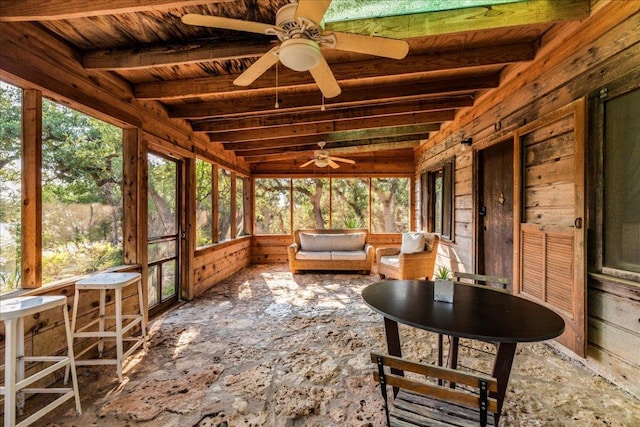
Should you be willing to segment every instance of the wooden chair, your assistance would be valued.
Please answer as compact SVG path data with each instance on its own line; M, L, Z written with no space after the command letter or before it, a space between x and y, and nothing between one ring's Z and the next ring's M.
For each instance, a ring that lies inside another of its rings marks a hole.
M428 279L433 276L439 241L438 235L431 233L424 233L425 239L424 250L419 252L411 253L403 253L401 248L394 248L382 247L376 249L376 260L378 273L381 278L404 280L409 279L419 279L423 278Z
M497 400L488 395L497 392L497 380L491 377L458 371L438 366L410 361L397 357L370 353L371 361L377 365L377 371L373 372L374 379L380 383L381 393L385 403L385 410L388 427L431 426L478 426L495 425L494 413L498 410ZM462 384L476 392L439 385L437 381ZM409 378L392 373L391 369L422 375L424 379L414 375ZM391 405L386 386L393 386L397 391Z
M458 355L460 347L467 349L471 353L480 353L488 355L495 359L496 351L494 343L485 343L467 339L460 339L456 337L449 337L449 366L455 368L459 367L471 371L483 374L490 374L489 372L458 363ZM459 272L453 272L454 283L472 286L486 286L496 291L508 293L511 286L511 279L494 276ZM439 359L441 359L442 349L442 345L439 340Z

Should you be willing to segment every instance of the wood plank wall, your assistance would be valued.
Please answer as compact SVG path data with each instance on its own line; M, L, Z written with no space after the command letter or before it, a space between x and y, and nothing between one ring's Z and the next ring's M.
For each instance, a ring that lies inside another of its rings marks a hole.
M464 110L438 134L416 151L415 183L418 192L420 174L437 164L439 158L456 155L455 231L460 233L453 242L442 242L439 263L448 263L473 272L474 233L465 234L473 225L473 199L468 199L473 191L473 180L469 178L469 172L473 170L473 158L466 152L462 152L459 143L463 137L473 137L474 149L485 147L512 137L515 129L588 95L609 82L616 80L640 66L640 2L613 2L598 2L591 17L579 23L569 23L557 25L543 36L538 54L532 63L508 67L504 71L500 88L478 99L473 107ZM640 334L637 327L637 314L640 310L639 284L592 277L588 281L589 293L588 323L589 327L587 359L579 359L595 370L640 398L640 388L637 381L640 365L637 353L629 352L640 345ZM626 313L636 313L635 317L629 317ZM416 209L420 198L416 197ZM415 220L419 220L418 208Z

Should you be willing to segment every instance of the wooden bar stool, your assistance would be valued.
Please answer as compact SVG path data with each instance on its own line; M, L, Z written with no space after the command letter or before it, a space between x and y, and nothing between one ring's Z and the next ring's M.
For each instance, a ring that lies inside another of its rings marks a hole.
M67 298L63 296L31 296L6 299L0 301L0 319L5 323L5 364L4 387L0 387L0 394L4 396L4 427L21 427L29 425L71 398L75 398L76 409L77 415L81 414L81 408L74 359L71 331L67 309ZM57 307L62 307L68 351L66 356L25 356L24 335L24 317ZM41 393L62 394L57 399L29 416L19 423L15 423L17 407L20 416L24 408L24 393L37 394ZM71 372L72 382L72 387L61 387L37 388L28 386L62 368L66 369ZM25 379L25 364L31 362L52 364Z
M122 381L123 362L128 357L138 348L142 345L145 350L147 341L141 278L140 273L101 273L76 282L71 326L73 339L84 338L98 338L97 342L90 345L77 354L76 366L93 365L103 365L114 364L117 368L118 380ZM78 306L81 291L100 291L99 310L99 317L81 328L76 330ZM139 309L139 314L123 315L122 302L122 289L137 282L137 289ZM116 341L116 359L102 359L105 339ZM106 316L105 311L107 290L114 290L115 296L115 306L114 315ZM92 349L96 344L98 348L98 359L78 359ZM139 336L130 335L125 338L126 334L140 323L141 332ZM115 331L105 330L105 320L115 320ZM125 352L123 343L130 342L134 344ZM97 323L98 331L86 331ZM122 321L128 321L125 325Z

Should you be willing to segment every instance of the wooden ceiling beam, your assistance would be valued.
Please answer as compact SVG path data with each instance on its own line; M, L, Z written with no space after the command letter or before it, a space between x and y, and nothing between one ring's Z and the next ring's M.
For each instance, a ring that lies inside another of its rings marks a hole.
M433 78L427 78L410 83L390 85L369 85L362 87L351 87L343 88L341 95L335 98L325 99L327 108L351 105L370 105L373 93L378 103L415 99L429 95L453 95L477 90L496 88L499 84L499 73L486 73L453 79ZM168 110L171 118L212 117L230 117L252 113L268 114L303 109L321 111L321 95L318 91L311 93L282 93L279 97L279 109L275 108L273 95L248 97L241 101L231 99L205 103L199 103L176 105Z
M213 119L206 119L202 121L191 121L194 129L205 124L210 132L249 129L258 129L272 126L295 125L343 120L351 120L369 117L378 117L415 112L438 111L456 109L473 105L474 98L469 95L437 98L430 98L378 105L340 108L328 108L323 111L317 111L281 114L276 113L266 116Z
M169 66L235 59L253 58L262 55L273 46L273 42L264 40L264 42L252 41L242 42L242 48L238 49L238 43L232 42L220 42L198 41L186 43L175 43L136 48L116 50L114 49L89 51L83 55L82 62L85 69L98 70L124 70L145 69L164 66Z
M424 124L422 125L413 125L386 127L353 131L333 132L322 134L304 136L300 137L296 136L286 137L264 141L246 141L226 143L222 146L228 150L233 150L237 152L269 148L276 148L291 147L303 145L315 145L320 141L325 141L330 147L335 143L342 143L347 141L368 140L373 138L392 137L405 137L419 134L420 138L413 139L427 139L423 136L440 129L440 124Z
M325 27L325 31L332 31L371 35L402 39L431 36L468 31L477 31L498 28L566 21L575 21L587 18L590 13L590 0L564 0L560 1L540 0L531 0L521 2L501 4L405 15L327 23Z
M374 138L369 140L351 141L342 143L340 147L327 150L333 154L338 154L342 155L405 148L414 148L418 146L420 141L416 137L404 136L405 137ZM248 155L239 154L247 163L253 163L266 161L287 160L298 158L307 157L314 151L319 149L317 145L315 147L311 146L293 147L285 152L275 149L267 149L260 151L255 151ZM348 152L339 150L353 150Z
M288 137L295 137L324 134L333 132L350 131L358 129L366 129L399 126L400 125L437 123L453 120L455 116L455 110L417 112L390 116L362 118L358 120L348 120L314 123L278 126L259 129L238 130L209 132L209 137L212 142L222 142L258 140L267 143L269 139ZM207 132L206 123L197 127L193 126L195 132Z
M536 50L534 43L516 43L511 45L482 47L445 52L436 52L425 55L410 56L400 61L396 61L384 58L378 58L365 61L359 61L329 64L338 82L345 82L355 79L383 77L438 71L442 70L506 64L534 60ZM165 81L148 82L137 84L134 89L136 98L151 100L166 100L215 95L251 90L257 91L266 89L274 94L276 85L275 72L268 71L248 88L233 86L236 75L210 77ZM297 72L281 67L278 80L280 90L302 86L306 86L310 89L315 88L315 82L308 72ZM225 50L226 55L231 54Z
M232 0L147 0L143 1L137 0L60 0L34 1L0 0L0 22L40 21L59 20L129 13L155 11L196 5L226 2Z

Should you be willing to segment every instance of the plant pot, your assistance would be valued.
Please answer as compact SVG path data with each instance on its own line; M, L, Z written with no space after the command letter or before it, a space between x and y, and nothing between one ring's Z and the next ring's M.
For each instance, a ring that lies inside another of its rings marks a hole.
M434 300L443 302L452 303L454 294L454 282L451 280L436 279L434 283Z

